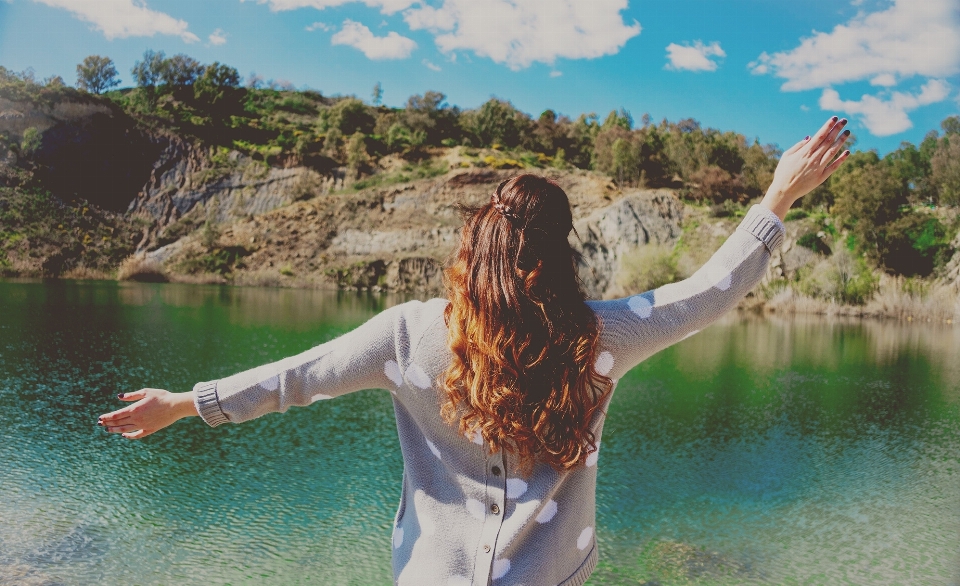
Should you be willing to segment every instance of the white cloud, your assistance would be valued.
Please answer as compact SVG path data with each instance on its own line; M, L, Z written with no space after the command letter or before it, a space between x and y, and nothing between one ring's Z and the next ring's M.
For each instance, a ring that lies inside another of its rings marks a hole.
M226 36L223 30L218 28L214 31L208 36L208 41L210 45L217 46L225 44L227 40Z
M151 37L157 34L178 36L185 42L190 43L200 41L196 35L188 31L188 23L161 12L149 9L144 2L131 0L33 0L52 7L66 9L79 19L90 23L108 39L135 37Z
M896 76L890 73L882 73L870 80L870 85L874 86L887 87L892 87L897 85L897 81Z
M317 21L309 25L304 29L309 32L313 32L319 30L326 32L328 32L334 28L333 26L326 23L319 21Z
M885 10L859 14L844 24L837 25L830 33L814 31L813 35L802 40L799 46L792 50L771 54L764 53L748 66L755 75L771 73L786 80L781 88L787 92L825 87L851 81L871 79L882 85L899 78L907 78L918 75L925 77L946 77L960 73L960 4L955 0L896 0Z
M712 57L724 58L726 54L720 46L719 42L714 42L706 46L698 39L692 46L672 43L666 47L668 62L665 68L674 70L703 71L715 71L718 63L710 58Z
M256 0L258 4L269 4L271 11L286 11L304 8L313 8L319 10L331 7L335 7L358 1L359 0ZM392 14L409 7L415 4L416 0L362 0L362 2L368 6L380 9L383 14Z
M345 45L353 47L363 52L367 58L374 60L393 59L402 59L408 57L417 46L413 40L402 36L395 32L391 31L384 37L375 36L365 25L348 19L344 21L342 29L331 38L331 44L336 45Z
M426 59L422 60L422 64L432 71L438 72L442 71L441 67L437 65Z
M800 106L800 110L804 112L809 112L810 110L809 106L803 104L801 105Z
M829 88L824 90L819 101L820 109L845 112L850 115L858 115L868 130L876 136L887 136L902 132L914 126L906 114L916 108L945 100L949 96L950 86L945 81L934 79L924 84L918 94L892 92L888 99L864 94L859 101L842 100L836 90Z
M554 70L549 73L550 78L556 78L561 76L563 75L562 71Z
M635 21L630 26L624 23L620 12L627 7L627 0L488 0L440 0L440 5L435 7L422 2L404 12L406 23L414 30L426 29L435 35L435 42L441 52L470 51L516 70L527 67L536 61L552 65L557 58L582 59L617 53L629 39L639 34L642 27Z

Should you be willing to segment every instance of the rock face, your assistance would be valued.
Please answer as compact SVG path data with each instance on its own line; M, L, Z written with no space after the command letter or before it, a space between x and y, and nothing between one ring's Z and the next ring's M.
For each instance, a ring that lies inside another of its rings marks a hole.
M131 214L145 216L150 219L151 225L140 246L139 252L156 248L163 230L175 222L198 208L202 209L204 220L222 223L262 213L288 205L297 199L309 197L323 193L342 184L342 176L332 175L325 177L306 167L276 168L258 162L235 151L228 154L224 161L213 162L210 151L195 146L177 137L170 137L154 163L148 180L130 204L128 210Z
M248 217L228 216L218 245L221 249L244 247L248 252L234 274L234 282L289 285L415 291L437 294L442 293L442 268L460 240L460 205L473 206L486 202L498 183L517 171L453 171L440 178L413 182L401 186L322 195L286 206L282 198L273 202L277 209ZM586 290L591 297L604 297L617 293L616 278L623 256L649 243L673 246L680 234L684 207L670 190L638 191L623 194L613 190L606 179L586 172L556 172L553 176L569 194L579 239L570 240L583 254L581 273ZM174 266L182 259L201 254L194 235L150 253L152 259ZM229 200L231 191L215 191L211 185L206 201ZM270 189L282 191L284 185L278 180ZM176 198L186 199L190 194L178 191Z
M960 293L960 231L951 243L952 250L956 251L951 259L944 268L943 275L941 279L944 283L952 287L958 293Z
M575 227L580 236L580 242L574 244L582 254L580 274L589 297L602 298L618 294L615 278L620 271L623 257L646 244L674 245L680 236L683 217L683 205L672 192L665 190L631 192L608 206L595 211L587 217L575 221Z

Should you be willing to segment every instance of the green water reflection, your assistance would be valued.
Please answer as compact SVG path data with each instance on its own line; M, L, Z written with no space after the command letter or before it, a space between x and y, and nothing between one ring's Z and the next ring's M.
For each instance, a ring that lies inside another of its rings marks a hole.
M402 468L388 392L363 392L237 426L208 429L199 421L183 422L143 442L126 442L95 427L96 415L116 407L115 392L149 386L185 390L194 384L301 351L338 335L401 299L295 290L73 282L0 282L0 583L57 584L131 583L334 584L390 584L389 537ZM733 316L636 367L619 383L602 441L598 495L598 537L602 561L590 583L729 584L956 584L960 560L960 328L814 320L766 320Z

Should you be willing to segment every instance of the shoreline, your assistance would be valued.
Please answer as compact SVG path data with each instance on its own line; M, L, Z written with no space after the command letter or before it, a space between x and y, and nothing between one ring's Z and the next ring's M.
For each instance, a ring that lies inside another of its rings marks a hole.
M925 296L890 290L881 290L864 305L840 304L833 300L820 299L797 293L788 287L766 299L760 286L738 303L734 310L744 314L753 314L768 318L778 318L800 316L815 316L830 320L840 318L847 319L901 322L907 324L922 324L956 326L960 320L960 297L949 285L931 284L933 290ZM34 276L0 276L0 282L42 283L47 281L70 282L101 282L214 286L223 286L267 290L303 290L347 293L412 296L422 294L437 296L442 294L441 290L426 289L403 291L380 287L356 288L332 286L317 286L316 282L292 282L272 284L233 283L224 279L181 279L176 277L163 280L118 279L105 274L99 275L85 274L81 276L44 277Z

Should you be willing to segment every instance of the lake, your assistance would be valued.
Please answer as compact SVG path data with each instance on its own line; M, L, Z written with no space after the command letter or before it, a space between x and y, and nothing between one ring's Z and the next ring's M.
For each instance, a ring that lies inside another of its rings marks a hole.
M382 390L365 391L243 424L210 429L194 417L137 443L108 434L96 426L96 415L120 407L115 394L148 386L178 390L302 351L339 335L401 299L353 293L162 284L0 281L0 584L390 584L390 529L399 498L402 467L390 395ZM611 404L599 465L597 537L602 561L588 584L960 584L960 327L816 319L770 319L732 314L713 326L646 361L623 378Z

